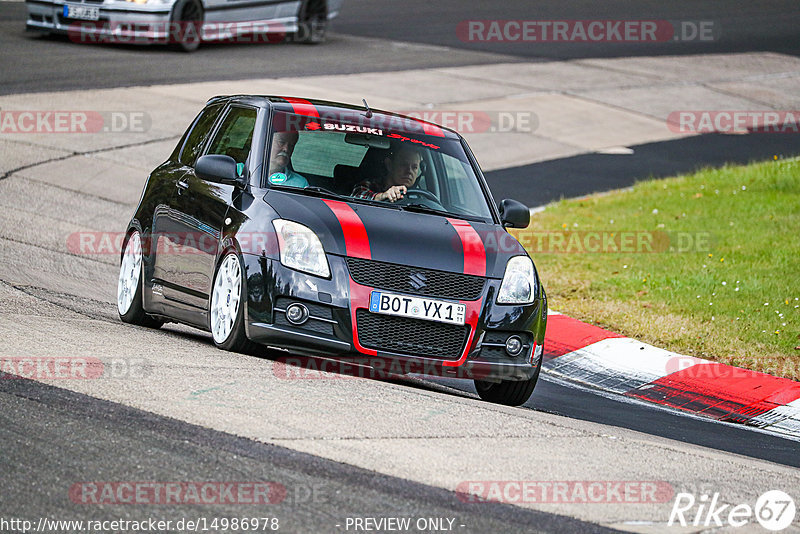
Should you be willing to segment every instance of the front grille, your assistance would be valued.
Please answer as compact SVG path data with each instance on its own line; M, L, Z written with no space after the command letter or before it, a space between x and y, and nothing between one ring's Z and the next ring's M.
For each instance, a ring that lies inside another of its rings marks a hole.
M462 354L470 328L468 325L453 325L436 322L375 314L361 308L356 314L359 343L365 347L416 356L452 360L458 359Z
M478 299L482 293L485 283L485 279L481 277L443 271L431 270L369 260L353 258L347 258L347 263L350 274L354 281L362 285L431 297L470 301Z

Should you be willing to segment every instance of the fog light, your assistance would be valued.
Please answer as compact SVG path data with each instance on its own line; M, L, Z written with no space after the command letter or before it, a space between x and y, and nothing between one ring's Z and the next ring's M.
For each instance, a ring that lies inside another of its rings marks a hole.
M309 314L307 307L305 305L298 303L294 303L287 307L286 314L287 320L291 323L297 325L301 325L307 321Z
M523 344L521 339L517 336L510 336L506 342L505 349L508 354L512 356L516 356L520 354L523 348Z

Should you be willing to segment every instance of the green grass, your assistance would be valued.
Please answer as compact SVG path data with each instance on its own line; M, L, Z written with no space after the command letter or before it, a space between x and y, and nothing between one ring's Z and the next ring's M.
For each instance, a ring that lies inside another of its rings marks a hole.
M550 308L674 351L800 380L800 197L800 160L780 160L748 165L703 170L691 175L642 182L627 190L554 203L533 217L530 228L515 233L534 258L549 296ZM587 252L586 248L602 243L602 236L617 240L628 232L656 252L614 252L608 244L602 252ZM551 252L560 239L560 252Z

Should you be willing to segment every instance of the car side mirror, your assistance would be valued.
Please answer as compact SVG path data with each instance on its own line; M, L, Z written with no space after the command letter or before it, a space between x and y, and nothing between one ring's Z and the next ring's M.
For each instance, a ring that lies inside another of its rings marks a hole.
M501 220L504 227L523 228L529 227L530 219L530 211L528 207L518 201L511 199L505 199L500 202L500 208Z
M244 178L239 176L236 162L232 157L225 155L204 155L199 158L195 165L195 174L200 178L204 180L239 186L242 187L246 184Z

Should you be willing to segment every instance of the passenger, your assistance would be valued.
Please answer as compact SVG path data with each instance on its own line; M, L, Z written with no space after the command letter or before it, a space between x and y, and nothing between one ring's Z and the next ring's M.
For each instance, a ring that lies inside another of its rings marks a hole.
M277 132L273 135L269 166L269 184L284 185L301 188L306 188L309 184L306 178L294 171L291 167L291 157L299 136L298 132L294 131L287 132Z
M415 184L421 173L423 159L419 148L409 145L400 145L395 148L384 161L387 173L383 179L372 181L363 181L357 184L352 191L351 196L358 198L395 202L402 199L411 187Z

